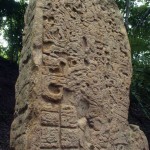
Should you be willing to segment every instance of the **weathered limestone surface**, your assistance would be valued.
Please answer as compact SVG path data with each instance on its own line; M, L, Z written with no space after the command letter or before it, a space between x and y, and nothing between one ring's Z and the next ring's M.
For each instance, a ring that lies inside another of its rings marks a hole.
M129 88L131 77L131 72L130 49L126 33L121 16L115 3L111 0L31 0L25 16L25 28L23 41L24 45L21 56L20 67L20 74L16 86L16 96L17 100L16 105L15 119L12 125L11 138L11 148L17 150L108 150L148 150L148 146L147 141L142 131L136 126L128 124Z

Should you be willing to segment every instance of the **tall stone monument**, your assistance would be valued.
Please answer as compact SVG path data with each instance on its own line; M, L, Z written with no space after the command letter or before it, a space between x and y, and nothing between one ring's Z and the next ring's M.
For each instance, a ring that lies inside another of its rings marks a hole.
M11 131L11 146L12 150L148 150L148 146L147 141L142 131L136 126L128 124L129 92L129 88L131 80L131 72L130 49L128 40L121 16L117 7L113 0L31 0L27 9L25 17L25 25L23 41L23 48L21 53L20 70L20 74L16 86L16 100L15 117Z

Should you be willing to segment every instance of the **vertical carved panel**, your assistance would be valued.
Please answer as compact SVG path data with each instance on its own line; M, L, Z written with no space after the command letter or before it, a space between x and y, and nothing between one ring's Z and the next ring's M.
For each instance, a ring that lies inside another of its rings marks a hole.
M55 150L136 150L148 150L147 141L142 131L137 127L128 124L129 88L131 77L131 72L130 49L125 29L118 9L115 3L109 0L93 0L95 1L85 0L31 0L25 17L26 22L24 42L24 47L22 53L22 58L20 64L20 75L16 85L17 100L16 109L16 117L12 126L11 146L17 150L40 150L46 150L50 149Z

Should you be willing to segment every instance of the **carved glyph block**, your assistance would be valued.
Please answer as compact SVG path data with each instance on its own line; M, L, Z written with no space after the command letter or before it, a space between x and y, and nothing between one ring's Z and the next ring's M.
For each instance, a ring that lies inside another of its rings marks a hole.
M59 148L59 128L46 127L42 127L42 131L41 144L41 148Z

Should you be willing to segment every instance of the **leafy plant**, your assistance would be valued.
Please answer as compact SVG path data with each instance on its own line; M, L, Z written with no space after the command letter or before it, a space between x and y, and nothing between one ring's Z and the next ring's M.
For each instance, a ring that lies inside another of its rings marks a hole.
M0 55L12 61L17 62L18 60L18 56L22 48L22 34L24 23L24 16L25 10L27 5L24 0L22 0L19 2L17 2L13 0L0 0L0 29L1 33L3 30L4 34L4 38L8 43L8 47L0 47Z

